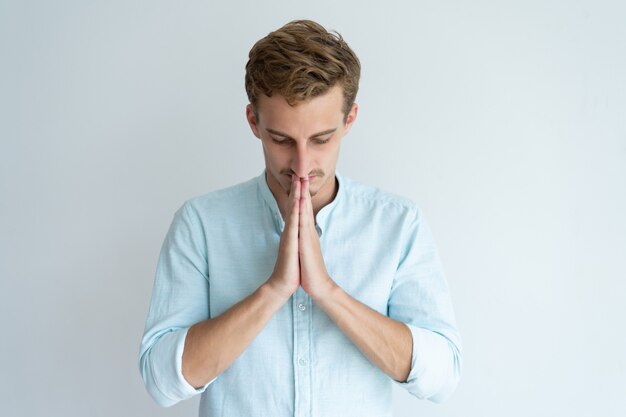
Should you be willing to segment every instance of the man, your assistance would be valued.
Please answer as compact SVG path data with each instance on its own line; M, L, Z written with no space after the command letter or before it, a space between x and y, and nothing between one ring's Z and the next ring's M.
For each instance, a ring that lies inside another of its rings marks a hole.
M461 364L460 342L447 286L432 237L421 212L411 201L353 181L335 172L341 141L355 122L359 106L355 102L361 66L356 56L338 34L332 34L312 21L293 21L259 41L252 48L246 68L246 88L250 102L245 113L253 133L262 143L266 165L262 175L243 183L188 200L175 214L158 262L153 295L140 352L140 371L149 392L160 405L168 406L202 392L200 416L390 416L392 380L416 396L438 402L450 395L459 380Z

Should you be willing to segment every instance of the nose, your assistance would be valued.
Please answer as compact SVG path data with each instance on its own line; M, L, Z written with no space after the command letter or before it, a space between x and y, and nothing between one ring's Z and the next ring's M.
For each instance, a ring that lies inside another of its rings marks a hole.
M295 152L292 158L292 164L291 168L296 175L301 178L307 177L311 170L311 157L310 152L307 148L306 144L298 144L295 148Z

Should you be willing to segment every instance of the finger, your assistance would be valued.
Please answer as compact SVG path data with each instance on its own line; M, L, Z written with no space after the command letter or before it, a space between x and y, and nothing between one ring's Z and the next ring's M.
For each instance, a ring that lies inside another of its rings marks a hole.
M292 174L291 179L291 184L288 195L290 200L295 196L296 190L295 184L297 181L298 177L294 174Z
M301 197L301 184L297 175L293 174L293 184L295 185L294 200L295 203L299 202L299 201Z
M307 176L301 179L302 187L301 191L300 208L301 219L300 220L300 224L302 227L310 225L311 220L311 214L309 209L310 195L310 184Z
M299 207L301 196L301 187L299 179L296 175L292 175L292 181L290 193L291 204L290 205L290 212L288 220L286 225L289 229L291 234L297 238L299 219L299 215L300 207Z
M302 193L305 198L310 197L310 182L308 177L304 177L302 180L302 182L303 188Z
M314 227L315 225L315 218L313 210L312 199L312 197L310 191L310 182L308 178L305 182L306 192L304 193L305 195L305 212L308 218L309 222L308 222L310 226Z

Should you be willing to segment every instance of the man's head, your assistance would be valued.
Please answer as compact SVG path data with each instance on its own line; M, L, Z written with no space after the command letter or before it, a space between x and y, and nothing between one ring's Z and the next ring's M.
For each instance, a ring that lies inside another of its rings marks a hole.
M246 109L248 121L254 134L262 141L266 165L268 185L277 198L288 195L291 185L291 174L311 178L310 187L314 205L320 207L332 200L335 187L334 176L341 138L350 130L359 109L354 102L358 88L360 69L358 58L338 34L331 34L318 24L310 21L294 21L271 33L253 45L246 68L246 89L250 102Z

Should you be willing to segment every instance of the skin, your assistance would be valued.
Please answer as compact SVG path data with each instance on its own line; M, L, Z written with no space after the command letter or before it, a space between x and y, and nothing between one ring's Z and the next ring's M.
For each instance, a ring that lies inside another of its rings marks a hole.
M324 94L291 107L281 95L259 98L255 114L250 104L246 109L246 116L253 133L262 142L266 168L268 186L276 199L285 223L280 241L278 257L272 275L255 292L220 315L193 325L188 331L182 361L183 376L193 387L201 387L223 372L249 345L272 317L300 286L309 294L318 307L324 311L371 362L396 381L406 381L410 370L412 349L412 336L406 325L381 314L350 296L333 281L326 269L315 224L315 214L334 199L337 189L335 170L342 138L348 133L356 118L358 107L355 103L347 116L342 113L343 93L339 86Z

